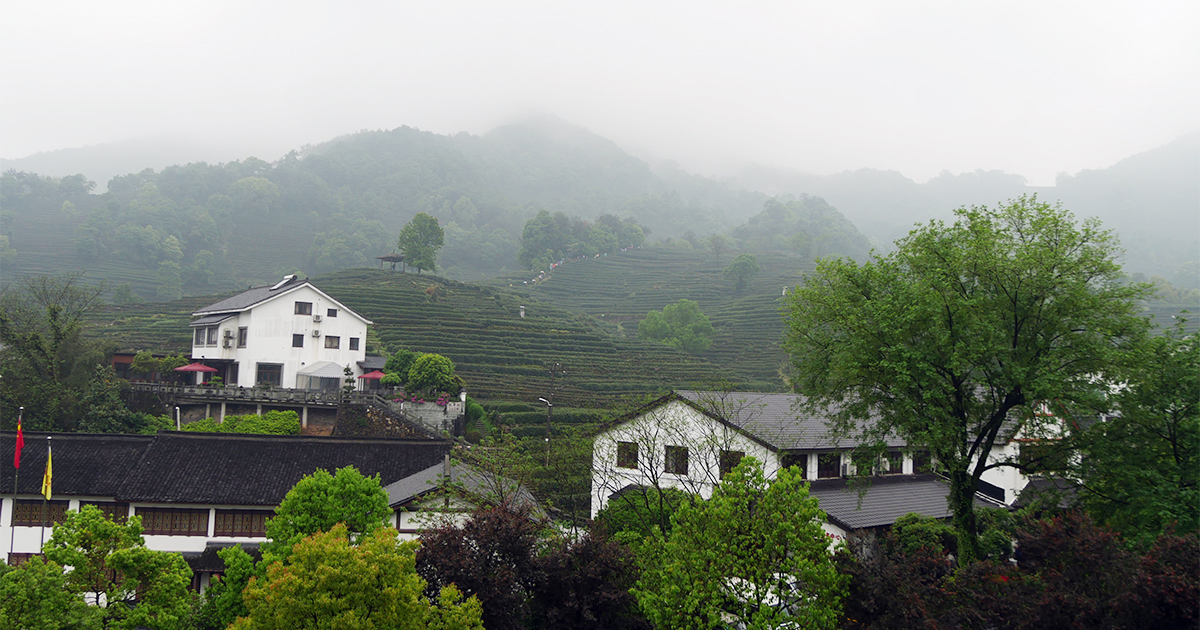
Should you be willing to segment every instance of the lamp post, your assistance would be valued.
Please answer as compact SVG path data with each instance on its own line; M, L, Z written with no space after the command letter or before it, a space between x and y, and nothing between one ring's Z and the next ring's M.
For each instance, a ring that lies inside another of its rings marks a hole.
M550 449L550 439L554 396L558 388L555 381L557 375L561 375L565 376L566 372L559 363L553 363L549 369L550 380L549 399L539 397L539 400L547 405L547 419L545 436L546 454L546 467L549 467Z

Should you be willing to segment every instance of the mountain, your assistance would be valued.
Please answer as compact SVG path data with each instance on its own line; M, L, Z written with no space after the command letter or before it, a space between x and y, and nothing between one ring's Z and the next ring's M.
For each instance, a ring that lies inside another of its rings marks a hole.
M1200 134L1192 133L1163 146L1129 157L1107 168L1059 176L1054 187L1030 187L1022 176L996 171L980 171L955 175L946 172L921 185L897 172L864 169L823 176L759 167L746 168L735 180L738 185L771 195L806 194L821 197L855 223L876 246L886 250L891 242L907 233L915 223L951 217L953 208L972 205L992 205L1025 194L1037 194L1041 200L1061 202L1079 218L1097 217L1118 233L1127 252L1125 264L1128 271L1162 276L1179 286L1200 288L1200 276L1189 262L1200 260Z

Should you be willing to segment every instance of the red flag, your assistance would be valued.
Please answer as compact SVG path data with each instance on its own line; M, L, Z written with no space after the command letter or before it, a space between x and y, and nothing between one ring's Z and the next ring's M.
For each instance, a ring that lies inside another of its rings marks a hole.
M14 468L19 469L20 463L21 452L24 446L24 441L22 428L20 419L18 419L18 424L14 460Z

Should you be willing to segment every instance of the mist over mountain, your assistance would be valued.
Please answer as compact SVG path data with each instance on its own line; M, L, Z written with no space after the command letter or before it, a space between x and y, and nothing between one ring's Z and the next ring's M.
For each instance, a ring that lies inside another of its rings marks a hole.
M1129 158L1109 168L1061 176L1055 187L1030 187L1022 176L995 171L940 175L920 185L897 172L867 169L820 176L754 167L727 181L694 175L668 163L648 164L606 138L551 116L537 116L478 134L441 135L408 127L351 134L297 150L272 163L253 158L215 163L192 162L160 168L138 165L95 186L84 176L64 176L10 169L2 176L5 283L22 274L84 269L115 284L127 284L144 299L166 299L179 294L202 294L271 280L285 272L321 273L377 264L373 257L391 252L399 229L420 211L437 217L447 232L439 260L440 274L456 279L477 279L517 270L523 231L539 212L593 222L605 215L639 223L650 244L705 248L709 235L724 234L732 247L749 251L774 251L808 260L818 256L863 256L870 247L884 249L918 222L950 217L953 207L996 203L1027 193L1062 202L1079 217L1097 216L1119 231L1128 252L1126 269L1193 286L1199 250L1200 138L1196 135ZM55 173L95 172L99 165L122 165L203 148L136 142L38 154Z

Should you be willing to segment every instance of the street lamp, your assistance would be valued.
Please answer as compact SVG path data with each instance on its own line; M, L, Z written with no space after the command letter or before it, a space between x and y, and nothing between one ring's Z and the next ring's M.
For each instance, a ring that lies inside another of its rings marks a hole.
M547 417L545 438L546 452L546 466L549 467L550 441L550 437L552 417L553 404L552 400L549 400L540 397L537 399L547 405ZM553 391L550 392L551 399L553 398Z

